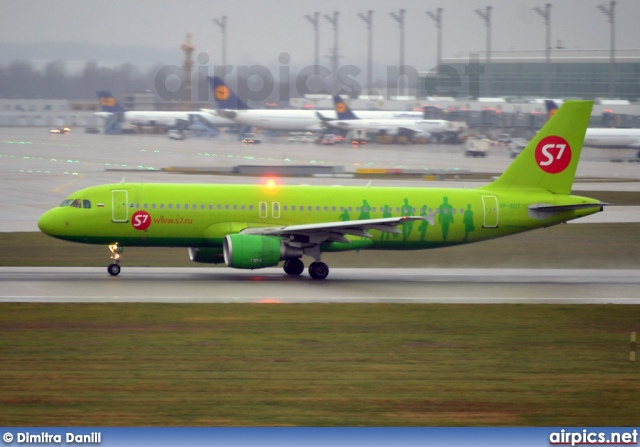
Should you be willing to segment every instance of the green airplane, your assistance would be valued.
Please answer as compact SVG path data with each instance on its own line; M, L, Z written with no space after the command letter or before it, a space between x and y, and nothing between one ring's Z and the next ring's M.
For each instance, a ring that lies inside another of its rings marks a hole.
M566 101L499 178L487 185L473 189L438 188L313 186L285 186L270 182L262 185L185 184L118 183L87 188L71 194L61 205L43 214L37 223L42 232L59 239L83 243L109 245L113 261L107 268L110 275L119 275L123 247L187 247L191 261L206 263L224 263L231 268L254 269L276 266L282 261L284 270L288 275L299 275L304 271L303 255L314 259L307 269L313 279L325 279L330 268L320 260L322 253L352 250L409 250L439 248L491 239L558 224L602 211L605 204L594 199L571 195L571 189L593 103L589 101Z

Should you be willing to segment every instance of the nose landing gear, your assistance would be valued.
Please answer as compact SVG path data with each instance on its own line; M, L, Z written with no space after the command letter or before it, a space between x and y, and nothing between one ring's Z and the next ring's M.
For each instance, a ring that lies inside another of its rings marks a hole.
M121 268L119 264L123 251L123 247L119 247L117 243L109 246L109 248L112 254L111 258L113 261L107 268L108 273L113 276L117 276L120 272Z

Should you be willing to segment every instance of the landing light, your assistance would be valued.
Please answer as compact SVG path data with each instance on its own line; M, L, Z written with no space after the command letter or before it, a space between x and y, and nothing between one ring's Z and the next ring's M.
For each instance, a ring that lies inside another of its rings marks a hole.
M269 177L264 179L263 184L266 188L271 190L276 188L278 185L278 183L276 179L272 177Z

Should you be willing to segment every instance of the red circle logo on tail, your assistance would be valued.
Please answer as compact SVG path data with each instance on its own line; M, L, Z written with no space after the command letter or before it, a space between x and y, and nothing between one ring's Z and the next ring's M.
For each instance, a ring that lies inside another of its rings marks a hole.
M557 174L563 172L570 164L572 156L572 152L569 144L564 138L557 136L547 136L540 141L536 147L535 152L535 156L536 162L541 169L546 172L552 174Z
M141 210L136 212L132 215L131 222L133 227L137 230L146 230L150 226L151 222L151 217L149 213L145 211Z

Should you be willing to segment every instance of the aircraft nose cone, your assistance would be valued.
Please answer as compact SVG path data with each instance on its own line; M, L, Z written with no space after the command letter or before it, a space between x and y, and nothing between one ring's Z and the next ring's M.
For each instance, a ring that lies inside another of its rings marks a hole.
M55 223L55 219L52 212L48 211L41 216L38 221L38 226L41 231L46 234L50 235L54 235Z

